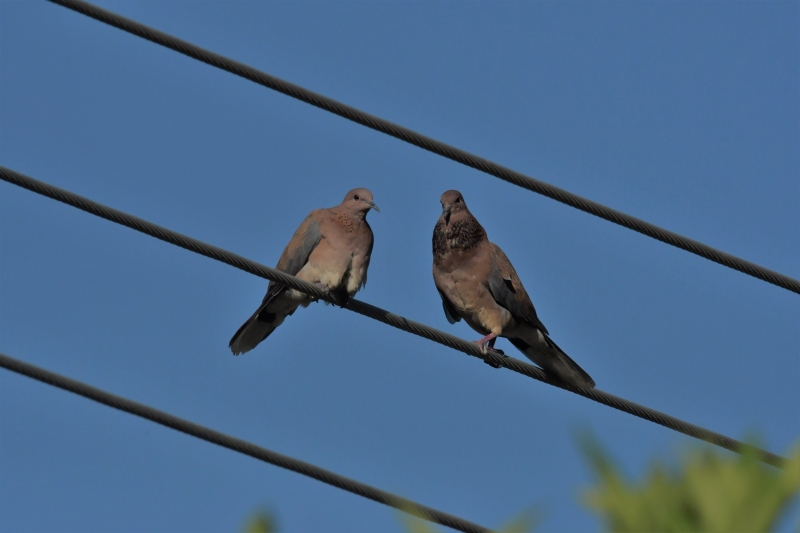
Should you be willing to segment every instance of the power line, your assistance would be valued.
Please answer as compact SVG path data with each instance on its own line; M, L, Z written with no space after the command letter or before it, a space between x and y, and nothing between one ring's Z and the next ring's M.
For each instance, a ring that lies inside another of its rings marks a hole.
M89 385L24 362L0 353L0 366L17 373L79 395L108 406L134 415L206 441L274 465L312 478L322 482L447 527L467 533L487 533L492 530L466 520L412 501L311 464L250 443L142 404L107 392Z
M391 122L367 113L279 78L127 18L80 0L48 0L55 3L175 51L350 120L524 188L697 255L796 293L800 293L800 281L639 219L531 177Z
M741 454L744 444L739 441L597 389L581 389L565 385L551 378L543 371L537 367L514 358L503 356L491 350L485 355L475 344L438 330L355 299L343 302L316 286L228 251L181 234L59 188L37 180L0 165L0 179L45 196L199 254L225 263L257 276L274 281L402 330L433 341L482 360L494 366L507 368L518 373L582 396L602 404ZM758 450L762 461L777 467L783 466L784 458L764 450Z

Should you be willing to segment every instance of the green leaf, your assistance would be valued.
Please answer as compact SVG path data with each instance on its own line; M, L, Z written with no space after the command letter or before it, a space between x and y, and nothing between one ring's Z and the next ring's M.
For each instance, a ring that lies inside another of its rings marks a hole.
M691 449L684 454L677 466L669 467L657 461L653 462L643 480L638 482L630 481L620 471L608 454L590 433L586 432L578 436L578 443L595 475L596 484L582 492L583 503L600 517L606 531L621 532L724 532L733 531L766 532L774 529L782 515L800 492L800 444L790 454L784 470L764 465L759 459L757 449L751 443L738 455L714 449Z
M273 514L265 511L257 511L248 521L243 530L246 533L274 533L278 531L277 522Z

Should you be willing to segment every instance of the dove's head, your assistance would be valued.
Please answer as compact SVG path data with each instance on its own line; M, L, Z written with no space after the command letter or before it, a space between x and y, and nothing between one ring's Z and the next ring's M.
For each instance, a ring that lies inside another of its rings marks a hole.
M463 198L463 196L458 190L449 190L442 194L440 200L443 211L442 215L445 221L445 224L449 224L450 218L453 216L463 212L469 212Z
M362 188L356 188L347 193L341 205L348 213L354 216L358 216L364 218L370 209L374 209L378 212L381 212L377 205L373 202L373 195L368 189Z

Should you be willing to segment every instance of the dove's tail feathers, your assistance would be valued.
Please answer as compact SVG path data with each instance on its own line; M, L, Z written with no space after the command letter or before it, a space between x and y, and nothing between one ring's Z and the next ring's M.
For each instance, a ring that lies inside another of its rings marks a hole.
M242 354L251 350L270 335L278 326L282 324L286 316L283 312L278 314L267 312L263 305L238 329L229 342L229 347L234 355Z
M537 365L566 384L579 388L595 388L595 381L548 337L544 336L548 347L543 349L532 346L523 340L517 338L509 340L513 345Z

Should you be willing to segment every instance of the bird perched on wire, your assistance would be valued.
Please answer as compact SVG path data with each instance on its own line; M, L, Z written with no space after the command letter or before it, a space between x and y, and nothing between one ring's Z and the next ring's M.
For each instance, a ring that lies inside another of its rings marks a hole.
M313 210L295 232L282 254L275 268L334 293L345 299L354 296L358 290L366 284L368 267L373 246L373 233L365 218L370 209L380 210L374 202L372 193L363 187L349 191L339 206ZM301 306L305 307L314 301L313 297L271 281L261 305L233 336L228 345L235 356L252 350Z
M593 388L595 384L591 377L582 369L551 340L547 330L537 316L535 309L512 264L500 248L488 240L485 230L468 209L461 193L450 189L441 196L442 212L433 232L433 278L442 300L446 318L452 324L464 319L466 323L484 337L476 342L484 352L493 347L497 337L504 337L532 361L565 384L581 388Z

